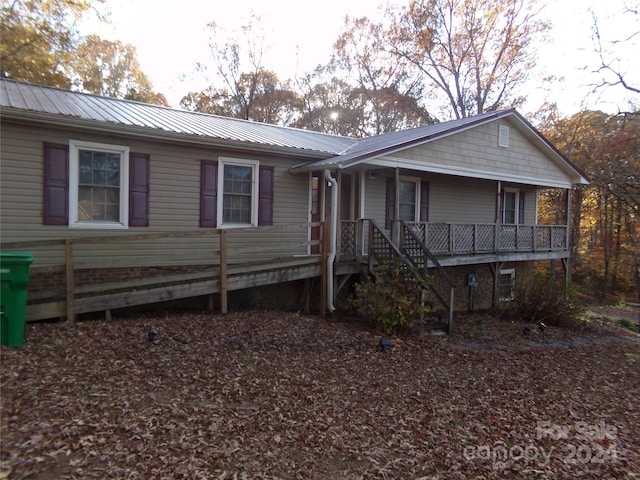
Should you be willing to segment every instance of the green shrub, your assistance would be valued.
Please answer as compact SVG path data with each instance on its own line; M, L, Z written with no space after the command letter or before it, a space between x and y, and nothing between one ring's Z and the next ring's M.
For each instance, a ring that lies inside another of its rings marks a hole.
M574 327L583 322L584 309L579 302L571 285L566 289L564 280L555 279L542 274L535 273L518 279L514 283L514 298L510 309L512 313L529 322L543 322L548 325Z
M382 329L384 333L388 334L406 329L419 321L428 310L422 304L421 298L422 292L421 281L416 271L396 264L391 266L381 266L376 273L354 286L354 293L349 300L349 306L363 319L371 321Z
M619 319L617 323L626 328L634 332L639 332L640 329L639 329L638 325L627 319L623 318Z

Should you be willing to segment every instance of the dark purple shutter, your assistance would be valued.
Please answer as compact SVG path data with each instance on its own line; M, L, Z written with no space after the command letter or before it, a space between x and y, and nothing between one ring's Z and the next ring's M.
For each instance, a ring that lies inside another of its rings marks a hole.
M505 192L503 189L500 191L499 200L498 210L499 214L498 223L503 224L504 222L504 214L505 196Z
M261 166L259 168L259 191L258 214L258 225L261 226L273 225L273 207L274 173L273 167Z
M425 181L421 181L420 204L420 216L419 218L420 222L428 222L429 214L429 182Z
M201 163L201 182L200 205L200 227L216 227L217 213L217 183L218 165L217 161L202 160Z
M525 192L521 191L519 193L518 219L518 223L520 224L524 224L525 202Z
M385 229L391 229L392 222L394 218L394 214L395 192L395 183L394 178L388 177L386 180L386 190L385 213Z
M129 158L129 226L149 227L149 189L150 157L148 154L134 153L130 153Z
M69 190L69 149L68 145L64 145L44 143L44 189L43 224L48 225L68 225L68 214L69 210L68 206Z

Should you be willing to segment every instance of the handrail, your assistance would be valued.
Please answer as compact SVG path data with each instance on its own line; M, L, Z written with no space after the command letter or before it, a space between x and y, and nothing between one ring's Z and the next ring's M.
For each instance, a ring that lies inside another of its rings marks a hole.
M450 286L456 288L457 286L455 282L448 274L444 269L438 260L429 250L425 244L407 224L403 221L401 221L403 228L403 233L406 234L408 233L411 237L421 248L422 253L430 260L443 276ZM425 260L425 268L427 267L427 263Z
M387 264L396 259L400 260L403 265L411 268L415 271L421 259L415 259L407 252L395 245L382 229L380 228L374 220L370 220L369 262L374 257L380 263ZM418 241L422 253L432 259L440 272L448 282L450 287L450 298L448 303L443 299L432 283L427 281L426 274L426 261L424 262L425 266L425 270L422 275L416 274L414 281L419 281L423 288L429 288L438 300L449 312L448 332L451 331L453 319L454 290L456 285L437 260L428 251L423 243L411 231L411 235ZM383 244L386 252L381 252L375 247L379 244L378 239L382 239ZM411 230L402 222L406 229Z
M438 300L448 311L449 314L448 331L451 332L453 320L454 300L454 291L457 286L455 282L449 275L436 258L429 250L421 239L416 235L415 231L411 228L403 221L401 221L402 231L401 237L402 241L401 250L405 250L406 254L410 257L410 252L404 248L404 238L408 235L414 243L419 246L422 257L421 261L423 261L425 274L426 276L428 269L428 263L429 259L433 263L437 270L449 285L449 304L444 300L434 286L432 282L426 282L427 285Z

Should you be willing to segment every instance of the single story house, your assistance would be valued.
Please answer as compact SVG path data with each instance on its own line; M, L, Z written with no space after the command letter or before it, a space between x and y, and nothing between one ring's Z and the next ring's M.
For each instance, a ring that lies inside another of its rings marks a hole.
M27 320L53 318L183 298L207 296L226 312L228 292L270 285L301 283L300 302L308 309L315 293L323 310L334 311L338 294L351 279L394 259L434 273L433 294L451 310L467 308L467 287L474 289L476 306L486 306L508 296L510 282L522 266L538 261L569 260L569 225L539 225L537 208L539 191L550 188L570 189L589 180L515 110L505 110L363 139L356 139L156 106L0 79L1 156L1 250L30 251L34 256L28 293Z

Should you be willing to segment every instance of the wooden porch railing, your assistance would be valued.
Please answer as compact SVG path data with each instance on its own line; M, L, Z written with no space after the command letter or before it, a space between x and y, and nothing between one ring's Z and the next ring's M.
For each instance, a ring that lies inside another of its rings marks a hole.
M489 224L441 223L407 222L413 232L435 257L489 253L509 253L566 251L568 247L567 238L567 227L563 225L503 225ZM368 237L363 233L367 231L363 226L368 220L341 221L339 257L341 261L353 261L361 259L367 248Z

